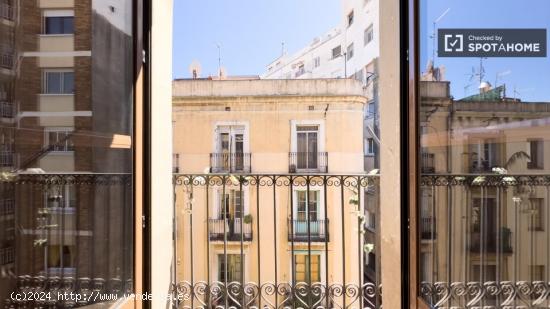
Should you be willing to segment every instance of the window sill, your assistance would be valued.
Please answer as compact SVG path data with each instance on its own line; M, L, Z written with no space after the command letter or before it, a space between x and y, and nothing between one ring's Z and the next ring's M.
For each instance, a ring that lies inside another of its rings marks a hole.
M70 34L39 34L39 37L46 37L44 38L53 37L74 37L74 33Z
M42 96L73 96L76 94L72 93L68 94L63 93L55 94L51 93L53 94L47 93L41 93L37 95Z
M52 213L57 214L61 213L68 214L72 214L76 213L76 209L73 207L48 207L44 208L46 209Z
M47 153L46 156L49 155L53 155L66 156L70 156L74 155L74 151L51 151Z

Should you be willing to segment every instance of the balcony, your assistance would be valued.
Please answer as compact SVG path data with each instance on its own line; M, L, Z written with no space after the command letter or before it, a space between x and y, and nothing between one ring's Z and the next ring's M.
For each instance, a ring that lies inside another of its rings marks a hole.
M500 166L498 163L487 160L479 159L481 160L472 160L470 166L470 172L473 173L491 173L493 167Z
M0 51L0 68L2 68L10 70L13 68L14 64L14 56L12 52L6 51Z
M0 117L3 118L14 118L15 114L15 111L14 104L9 102L1 101L0 102Z
M288 219L288 241L307 242L309 241L314 242L322 242L329 241L328 228L329 220L309 220L311 221L303 220L294 220Z
M210 168L212 173L249 173L251 170L251 153L210 153Z
M6 3L0 3L0 18L5 19L10 21L14 21L15 17L15 12L14 7Z
M210 240L215 241L241 241L241 239L244 241L252 241L252 228L251 217L247 215L243 217L242 225L240 218L228 219L208 219L209 229L208 227Z
M11 151L0 151L0 167L13 167L14 165L14 153Z
M15 251L14 247L8 247L0 249L0 265L2 266L14 263L15 259Z
M428 174L436 173L435 172L435 155L432 153L421 153L421 173Z
M0 201L0 218L7 216L10 216L14 215L15 211L15 204L13 199L4 199Z
M328 152L289 152L289 173L305 172L324 173L328 172Z
M421 217L420 224L420 231L421 235L420 235L422 240L432 240L436 239L436 222L435 218L431 217Z
M470 234L470 251L473 253L479 252L486 253L506 253L510 254L513 253L511 232L509 229L503 228L500 233L492 232L484 233L484 235L477 231ZM500 241L496 238L500 236Z

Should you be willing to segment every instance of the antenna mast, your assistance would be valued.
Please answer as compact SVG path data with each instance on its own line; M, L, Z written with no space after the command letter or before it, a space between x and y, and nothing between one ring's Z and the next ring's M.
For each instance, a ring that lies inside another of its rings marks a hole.
M434 19L433 25L432 42L432 64L435 69L435 66L436 49L437 36L436 31L436 27L437 23L441 21L445 15L447 15L451 9L449 8L447 8L435 21Z

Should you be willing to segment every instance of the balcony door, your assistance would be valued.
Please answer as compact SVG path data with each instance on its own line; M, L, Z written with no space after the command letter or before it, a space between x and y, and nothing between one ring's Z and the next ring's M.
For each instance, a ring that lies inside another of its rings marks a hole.
M318 126L297 126L297 169L318 169Z
M316 190L299 190L295 192L296 200L293 211L294 223L293 221L294 229L294 234L297 236L302 236L307 237L308 233L308 224L309 226L309 235L318 236L325 223L319 220L325 216L321 213L320 191Z
M216 158L215 164L224 171L243 171L245 163L244 153L245 143L245 128L241 126L222 126L217 129L218 133L217 138L217 147L215 156Z

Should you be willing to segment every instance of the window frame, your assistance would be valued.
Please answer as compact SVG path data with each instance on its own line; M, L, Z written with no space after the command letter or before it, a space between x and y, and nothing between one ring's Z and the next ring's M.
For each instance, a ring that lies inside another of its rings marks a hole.
M370 44L370 43L374 41L374 25L371 23L364 31L364 46L366 46Z
M50 147L50 133L57 133L57 140L59 140L59 133L63 133L67 135L74 133L74 127L45 127L44 130L44 147ZM48 153L61 154L65 154L63 153L71 154L75 152L74 146L74 142L72 142L72 136L64 142L63 150L52 150Z
M348 61L352 59L354 55L354 44L353 42L349 44L346 49L346 61Z
M75 15L74 10L44 10L42 13L42 36L73 36L75 33ZM65 27L64 19L71 18L72 20L72 32L52 33L48 33L48 18L60 18L64 20L61 24L64 32L64 25Z
M42 70L42 95L75 95L75 72L74 68L72 69L48 69L50 68ZM60 74L59 84L59 92L49 92L49 81L48 77L51 74ZM65 92L66 84L65 86L66 80L65 81L66 74L72 74L73 78L72 84L73 86L72 92Z

